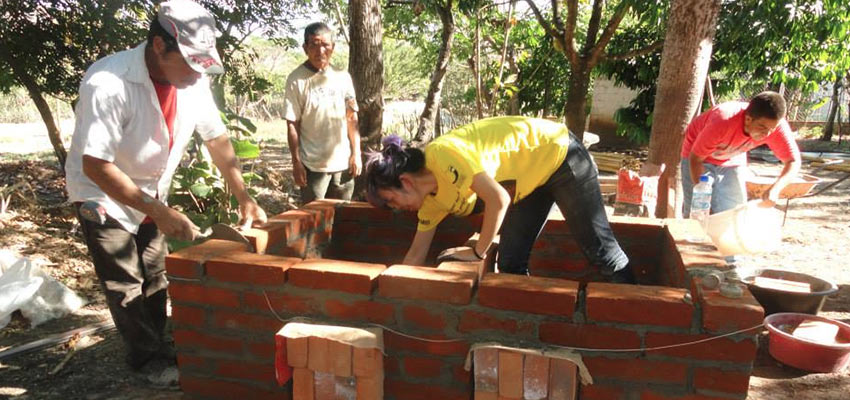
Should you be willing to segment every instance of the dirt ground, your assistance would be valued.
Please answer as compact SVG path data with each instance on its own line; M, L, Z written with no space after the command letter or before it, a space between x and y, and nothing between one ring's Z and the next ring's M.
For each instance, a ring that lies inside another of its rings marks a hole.
M0 331L0 351L73 329L110 320L84 245L77 230L63 191L64 181L52 161L22 161L19 154L0 153L0 190L17 182L26 182L14 192L9 210L0 216L0 249L9 249L35 260L48 273L88 300L89 304L77 313L33 328L17 313L9 325ZM128 370L123 364L123 346L114 328L77 340L74 347L55 345L0 360L0 398L31 399L172 399L181 397L181 392L151 389L141 377ZM839 283L840 291L827 299L821 315L850 323L850 257L846 252L850 230L850 180L815 197L794 199L790 203L781 248L775 252L745 260L744 267L782 268L795 270ZM832 374L807 373L779 364L768 355L766 334L762 333L757 361L750 383L750 399L846 399L850 380L850 370ZM288 153L280 146L265 146L257 170L267 178L257 200L271 215L293 208L295 198L289 173ZM819 171L804 165L804 172L824 178L824 184L841 177L842 173ZM753 166L758 174L778 173L778 165L754 161Z

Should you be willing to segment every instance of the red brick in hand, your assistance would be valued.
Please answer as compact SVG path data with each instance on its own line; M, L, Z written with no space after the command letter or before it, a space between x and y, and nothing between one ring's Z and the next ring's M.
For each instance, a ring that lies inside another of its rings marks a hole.
M200 278L203 274L203 264L208 260L219 255L234 252L242 252L247 251L248 247L244 244L232 241L212 239L204 242L198 245L182 249L167 256L165 262L167 271L169 275L186 278Z

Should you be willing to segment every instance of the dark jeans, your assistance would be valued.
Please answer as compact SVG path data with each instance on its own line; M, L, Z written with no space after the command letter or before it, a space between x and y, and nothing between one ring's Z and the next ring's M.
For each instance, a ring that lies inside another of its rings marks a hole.
M498 262L500 272L528 275L528 262L533 244L542 230L553 204L557 204L582 252L593 268L598 268L603 276L610 277L617 271L619 276L630 272L627 268L628 258L620 247L610 227L603 203L595 165L588 152L577 138L570 133L571 141L566 159L547 181L522 200L510 206L501 229Z
M126 360L131 367L138 369L155 356L165 347L164 334L167 316L166 310L168 282L165 273L165 258L167 250L164 236L153 223L142 224L137 234L132 234L125 230L116 219L109 217L103 225L87 220L79 216L79 204L76 204L77 214L98 277L114 322L125 343L128 352Z
M307 184L301 190L301 200L305 204L318 199L331 198L345 200L350 200L353 194L355 182L348 170L333 172L315 172L305 167L307 176Z

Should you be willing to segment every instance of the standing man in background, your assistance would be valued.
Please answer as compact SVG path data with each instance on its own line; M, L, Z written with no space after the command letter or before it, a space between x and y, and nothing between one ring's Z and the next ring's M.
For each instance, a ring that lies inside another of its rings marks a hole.
M766 91L756 95L748 102L733 101L720 104L705 112L693 120L686 130L681 155L682 182L684 199L684 217L689 218L693 187L703 173L708 173L713 179L711 214L731 209L746 202L746 195L744 171L747 164L747 152L756 147L766 144L783 164L783 169L774 183L763 195L763 199L775 203L782 189L793 180L801 166L800 153L789 124L785 119L786 105L784 98L777 92Z
M162 3L150 26L147 41L134 48L108 56L90 66L81 83L75 113L76 120L72 143L66 165L67 190L76 207L84 236L114 322L127 348L126 361L132 369L144 372L152 383L176 385L177 373L173 345L165 335L168 280L165 274L166 236L191 241L200 230L185 215L168 206L166 202L174 173L195 130L200 134L211 156L239 203L242 220L264 222L267 216L246 191L238 162L214 101L206 74L223 73L223 68L215 44L217 31L214 18L206 9L191 0L173 0ZM79 209L84 202L97 204L106 214L104 223L84 219Z
M362 167L357 113L358 109L352 80L348 72L335 70L330 64L335 44L332 32L326 24L318 22L305 27L303 48L308 59L294 70L287 78L283 117L287 120L287 138L293 164L293 175L295 182L301 188L301 199L303 203L327 197L351 200L354 188L354 178L360 174Z

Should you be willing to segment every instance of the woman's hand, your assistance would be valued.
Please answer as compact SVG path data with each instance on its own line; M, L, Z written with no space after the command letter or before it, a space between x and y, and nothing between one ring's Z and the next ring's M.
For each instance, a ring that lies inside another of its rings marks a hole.
M472 247L464 246L460 246L458 247L450 248L443 251L437 256L437 262L450 261L481 261L482 259L477 256L474 251Z

